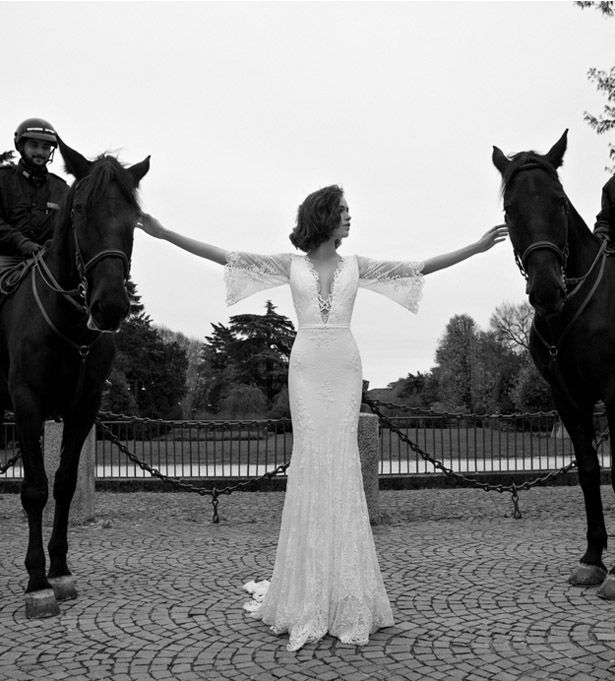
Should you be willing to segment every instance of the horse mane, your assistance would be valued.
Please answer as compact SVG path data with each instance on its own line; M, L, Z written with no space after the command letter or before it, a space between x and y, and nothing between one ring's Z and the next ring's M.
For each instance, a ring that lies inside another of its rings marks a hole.
M85 197L86 207L90 207L99 197L103 188L113 182L117 185L124 197L134 208L139 209L139 206L134 185L132 178L125 168L116 157L102 153L93 163L91 171L88 175L89 181L85 189Z
M502 176L500 195L502 197L513 178L520 169L529 165L535 166L545 171L555 180L561 184L557 170L544 156L531 150L519 152L509 157L510 163L506 168Z
M557 182L561 188L563 193L567 196L560 179L556 168L547 160L546 156L530 150L517 153L509 157L510 163L506 168L502 176L502 180L500 194L500 198L503 198L505 191L518 171L528 166L539 168L549 174L553 180ZM589 232L591 232L585 221L568 199L569 208L573 216L578 223Z
M132 177L116 157L108 154L102 154L92 162L90 171L87 175L88 182L84 186L83 196L86 210L90 209L100 198L105 188L111 183L115 184L129 204L137 210L140 210L137 194ZM63 205L62 214L57 221L54 234L62 233L70 228L71 218L71 211L75 189L81 180L76 180L71 186Z

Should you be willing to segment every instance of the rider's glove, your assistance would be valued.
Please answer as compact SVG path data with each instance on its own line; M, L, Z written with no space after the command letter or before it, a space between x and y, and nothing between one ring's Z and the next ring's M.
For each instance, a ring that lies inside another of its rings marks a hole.
M611 230L608 226L604 226L600 225L600 226L596 227L594 231L595 236L597 236L602 239L606 240L607 242L611 242L612 238Z
M37 243L27 239L25 239L20 243L18 247L19 251L22 256L29 257L41 250L42 246Z

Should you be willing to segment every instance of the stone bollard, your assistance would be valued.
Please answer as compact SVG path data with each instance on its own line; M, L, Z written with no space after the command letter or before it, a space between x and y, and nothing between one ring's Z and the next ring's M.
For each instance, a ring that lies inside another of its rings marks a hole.
M380 520L379 509L379 478L378 473L379 455L379 417L373 414L361 413L359 417L358 432L358 444L360 456L364 490L371 524L378 524Z
M79 466L76 490L72 500L69 518L69 525L76 525L85 523L94 519L95 515L95 426L88 435L82 448ZM44 511L43 518L45 525L52 525L55 506L55 501L53 497L53 485L54 477L60 461L60 457L63 428L63 423L58 423L54 421L46 421L44 425L43 445L45 468L49 483L49 497Z

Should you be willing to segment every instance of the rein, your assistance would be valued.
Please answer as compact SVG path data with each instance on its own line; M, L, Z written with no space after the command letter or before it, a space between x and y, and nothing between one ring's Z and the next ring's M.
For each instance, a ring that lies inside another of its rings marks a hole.
M549 342L538 329L535 316L532 323L532 330L548 352L550 370L560 388L559 392L573 405L582 411L569 390L557 362L561 345L570 330L590 303L603 277L606 264L606 258L613 253L608 247L608 242L603 240L592 263L582 277L570 278L566 276L566 269L569 253L569 245L567 235L563 248L548 240L540 240L529 245L521 255L515 249L514 254L516 263L523 277L528 281L528 275L526 269L526 261L531 253L540 249L545 249L553 251L560 261L562 276L566 293L564 308L580 290L600 261L600 268L592 286L555 342ZM539 168L544 169L542 165L534 162L529 162L516 169L508 179L508 183L513 175L524 170ZM565 210L567 215L571 212L567 197L565 203ZM573 286L572 291L568 292L569 286Z
M604 240L592 264L586 273L576 281L578 282L574 290L566 297L566 303L577 293L600 259L600 269L592 286L581 304L575 312L572 318L565 327L558 339L554 344L548 343L538 330L536 324L536 318L534 318L533 324L533 328L538 337L548 350L551 357L557 357L560 344L590 302L602 279L605 270L606 260L609 255L607 248L607 242Z
M78 303L72 296L80 290L68 291L61 288L53 276L41 255L37 254L35 260L35 266L32 270L32 287L33 295L42 316L54 333L78 352L80 360L79 371L73 399L69 411L74 411L80 399L85 380L86 364L91 348L100 338L103 333L97 332L95 339L88 344L78 344L60 330L56 326L45 309L39 294L36 282L37 271L42 280L52 291L61 295L72 304L82 313L87 313L87 307Z
M581 288L599 261L600 267L592 286L570 320L566 325L556 341L552 343L548 342L538 329L535 316L531 328L548 352L550 368L563 394L570 403L581 409L570 392L562 375L557 361L560 347L565 337L591 301L603 277L607 258L612 252L607 249L608 244L606 240L603 240L597 254L588 270L582 277L568 280L576 283L575 287L566 297L565 306Z
M71 304L81 315L89 314L87 299L88 286L87 277L88 272L98 263L104 259L111 257L120 258L123 266L125 285L130 271L130 261L124 252L118 249L106 249L102 250L86 261L81 250L74 220L75 211L72 207L70 215L75 248L75 264L80 280L76 289L63 289L44 260L44 250L34 254L34 265L32 269L32 293L43 318L54 333L64 341L78 353L80 360L79 372L75 392L71 406L71 412L75 409L81 396L85 380L86 364L91 350L94 345L101 337L104 332L91 330L96 335L90 343L78 343L60 330L54 323L44 306L38 290L36 279L37 272L45 285L53 292L61 296ZM83 178L75 187L76 190L87 178Z

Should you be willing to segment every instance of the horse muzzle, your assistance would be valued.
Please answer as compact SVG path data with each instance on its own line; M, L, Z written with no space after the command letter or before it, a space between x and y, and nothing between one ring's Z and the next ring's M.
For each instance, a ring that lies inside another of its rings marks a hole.
M121 323L127 315L130 309L128 297L124 288L120 294L101 296L94 296L88 307L89 313L87 323L88 329L103 333L114 333L118 331Z
M103 329L105 328L99 328L91 315L88 317L87 324L87 329L101 333L107 333L112 334L116 333L119 329L119 325L115 328Z
M528 290L527 288L529 302L540 316L547 316L561 313L566 300L566 289L563 280L559 279L551 282L548 286L544 285L532 285L531 281L528 281Z

